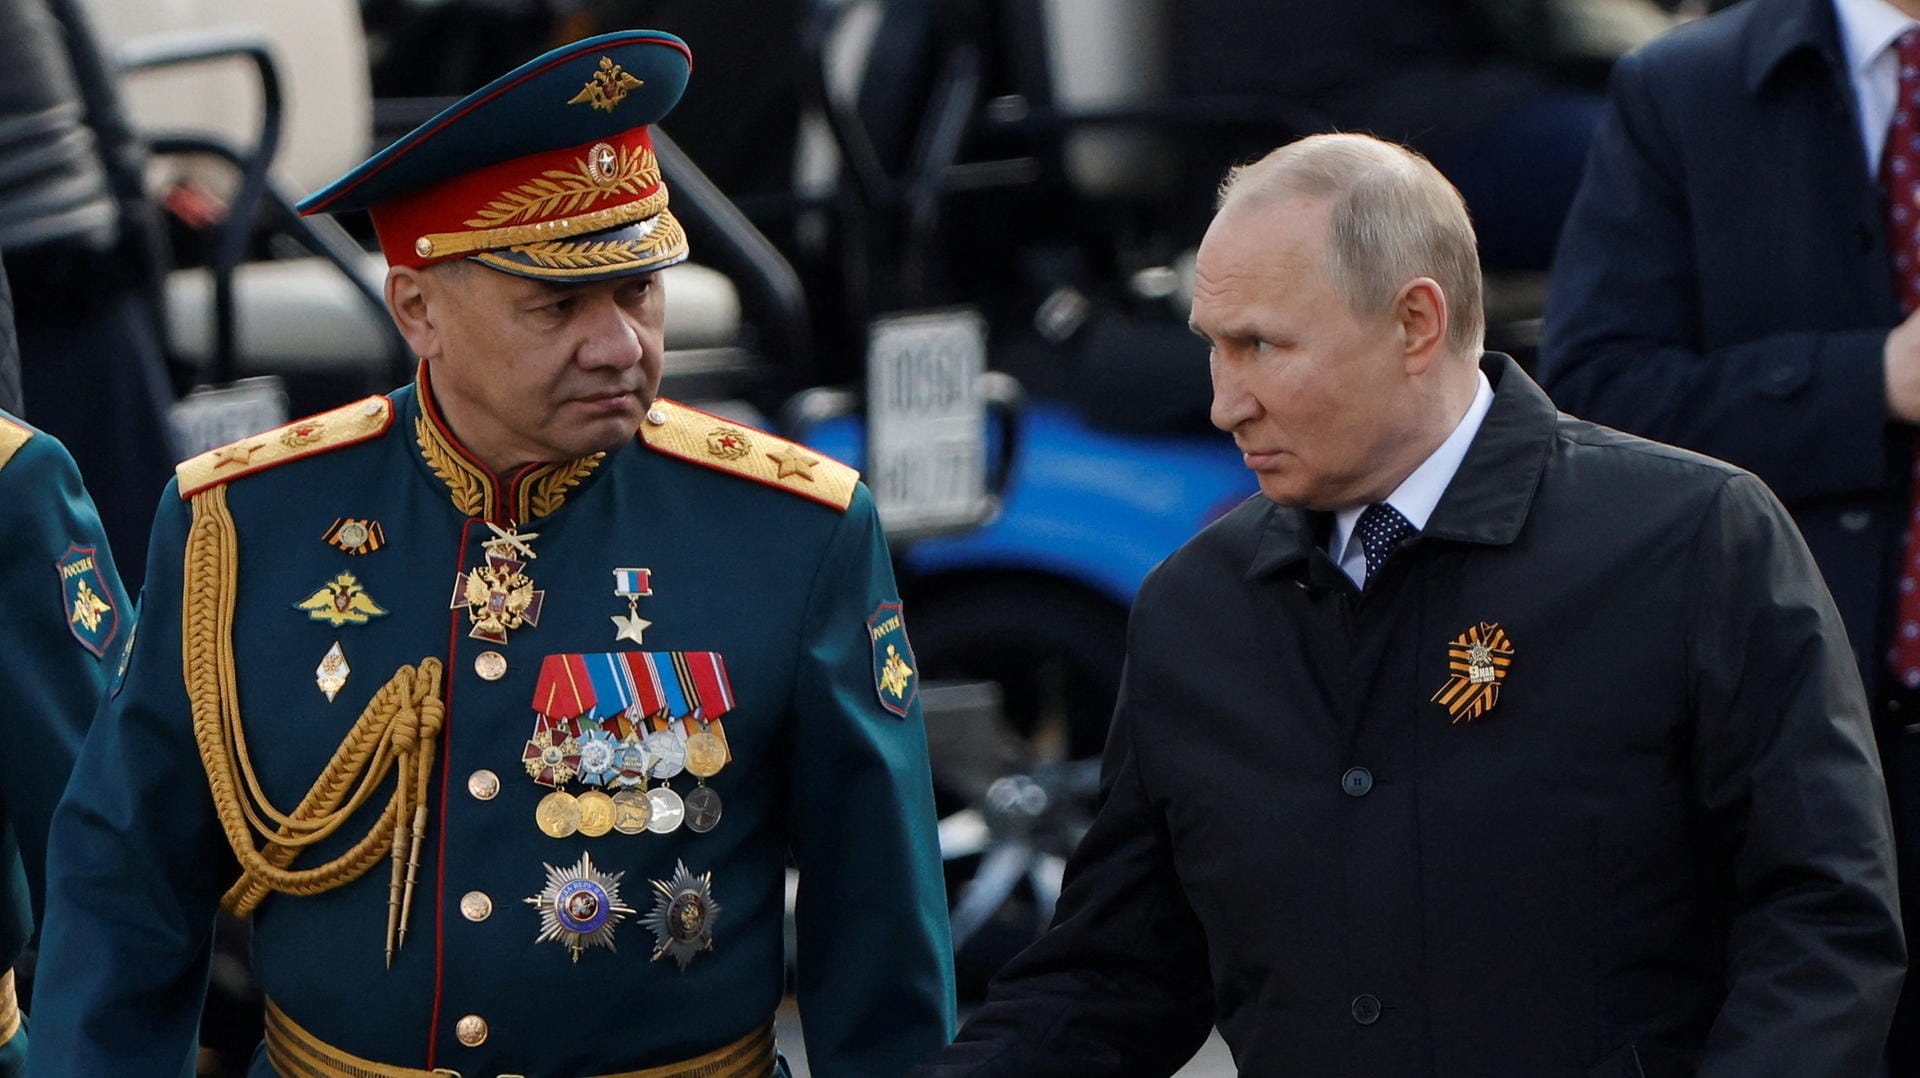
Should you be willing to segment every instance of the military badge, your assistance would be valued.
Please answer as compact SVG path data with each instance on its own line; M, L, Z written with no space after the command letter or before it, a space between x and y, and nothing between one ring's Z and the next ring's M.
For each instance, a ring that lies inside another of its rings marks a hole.
M706 436L707 453L717 459L729 461L738 460L747 456L752 450L752 441L745 433L737 428L726 426L719 426L712 429Z
M1514 649L1505 631L1497 623L1481 622L1452 641L1448 648L1450 679L1431 699L1445 706L1454 723L1469 722L1491 710L1498 702L1500 687L1510 668Z
M645 568L614 568L612 572L615 580L614 593L616 597L625 598L630 609L627 616L615 615L610 616L616 626L616 641L629 640L637 644L643 644L642 633L653 624L637 614L637 598L652 596L650 585L650 570Z
M363 555L373 552L385 544L385 538L383 528L378 521L352 518L338 518L322 537L325 542L351 555Z
M323 657L316 670L316 684L330 703L334 700L337 694L344 686L351 672L350 668L339 642L335 641Z
M598 946L614 951L614 930L619 921L635 911L621 903L619 882L625 872L603 874L592 866L589 854L584 854L573 867L562 869L547 863L547 884L539 894L522 900L536 908L541 918L541 930L535 943L557 941L568 948L575 963L587 947Z
M713 947L712 929L721 909L711 895L711 872L694 876L682 861L678 861L673 877L667 881L651 881L655 892L655 904L642 923L654 932L657 942L652 958L673 957L683 972L696 955Z
M633 90L643 86L644 82L626 71L609 57L602 56L597 70L583 87L567 104L571 105L585 103L594 109L610 112Z
M311 620L324 621L336 629L345 625L365 625L373 618L386 616L388 612L373 601L353 574L341 573L310 595L294 604L294 608L307 612Z
M457 575L450 605L452 609L467 608L473 626L469 637L496 644L507 644L507 631L537 626L545 595L525 572L526 562L534 557L530 544L538 533L521 534L509 529L501 529L489 523L496 537L484 543L485 560L483 565Z
M865 624L872 645L876 693L883 708L897 716L906 717L917 692L915 661L904 627L901 603L882 603Z
M100 575L96 548L70 545L65 553L53 563L61 587L68 627L78 641L98 659L102 657L116 636L119 620L112 593Z
M534 734L529 738L523 751L523 764L529 776L542 786L558 787L578 775L582 760L581 745L563 729L556 729L556 725L543 720L537 722Z

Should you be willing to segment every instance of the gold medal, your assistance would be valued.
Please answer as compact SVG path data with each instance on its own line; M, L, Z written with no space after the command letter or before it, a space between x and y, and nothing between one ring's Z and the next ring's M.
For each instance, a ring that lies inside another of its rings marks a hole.
M612 797L612 827L623 834L632 835L645 832L651 817L651 799L646 791L639 790L626 790Z
M577 797L575 801L579 816L579 832L589 837L600 837L612 830L614 818L614 807L612 798L601 790L590 790Z
M704 728L687 736L685 743L685 769L699 778L711 777L721 771L727 763L727 748L717 735Z
M581 830L582 814L576 798L565 791L557 790L543 797L536 809L536 822L542 832L552 838L565 838Z

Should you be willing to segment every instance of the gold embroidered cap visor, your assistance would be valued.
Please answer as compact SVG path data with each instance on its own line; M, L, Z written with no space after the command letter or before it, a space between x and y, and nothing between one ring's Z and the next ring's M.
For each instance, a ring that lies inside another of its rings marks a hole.
M687 257L686 233L667 208L668 193L654 154L649 128L677 104L691 69L690 51L677 37L654 31L626 31L594 37L550 51L470 94L300 204L302 214L368 210L388 264L420 267L464 257L504 272L541 279L592 281L659 270Z

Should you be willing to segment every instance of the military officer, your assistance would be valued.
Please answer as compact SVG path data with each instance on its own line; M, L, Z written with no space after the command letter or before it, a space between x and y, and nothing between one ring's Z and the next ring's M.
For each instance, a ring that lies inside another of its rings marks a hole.
M656 396L663 348L663 269L687 256L647 132L681 95L691 63L686 45L668 34L633 30L550 51L467 97L303 203L306 213L370 209L387 260L389 310L421 359L415 383L185 461L155 521L146 631L106 706L57 818L36 1077L177 1075L191 1048L215 905L253 916L254 971L269 1001L257 1076L757 1076L777 1073L770 1019L783 994L784 869L798 863L798 996L814 1071L891 1077L950 1036L952 975L915 663L871 498L852 470L797 445Z
M0 526L9 548L0 563L0 669L7 687L5 707L0 707L0 1078L16 1078L23 1073L28 1034L17 1001L12 968L40 920L44 905L46 844L49 822L101 693L119 661L132 628L131 612L108 548L101 522L71 457L59 441L0 410ZM0 275L0 368L12 367L14 347L4 275Z

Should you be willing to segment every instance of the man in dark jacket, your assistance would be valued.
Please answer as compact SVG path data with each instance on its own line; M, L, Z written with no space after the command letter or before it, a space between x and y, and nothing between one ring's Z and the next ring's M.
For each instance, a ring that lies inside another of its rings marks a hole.
M1008 968L955 1044L921 1075L1168 1075L1219 1025L1243 1074L1433 1078L1855 1078L1872 1073L1905 970L1885 802L1860 685L1834 606L1789 518L1760 482L1733 467L1563 416L1509 359L1479 354L1482 329L1472 232L1457 194L1419 157L1361 136L1304 139L1235 174L1199 253L1192 325L1211 342L1215 424L1232 433L1263 491L1180 549L1144 585L1130 626L1129 659L1105 766L1102 810L1072 863L1053 929Z
M1913 138L1920 132L1920 3L1910 0L1754 0L1674 33L1622 61L1554 269L1539 369L1557 402L1582 416L1723 458L1767 481L1798 522L1843 616L1873 709L1894 819L1906 918L1920 916L1920 632L1911 566L1904 561L1915 505L1915 423L1920 420L1920 256L1913 252L1913 202L1920 161ZM1910 983L1891 1046L1895 1074L1920 1074L1920 996Z

